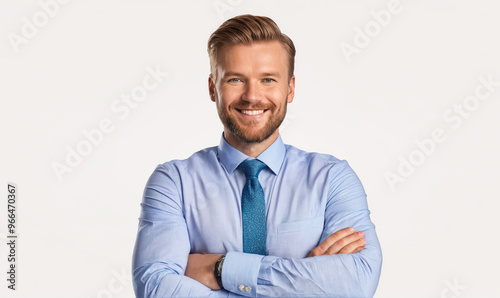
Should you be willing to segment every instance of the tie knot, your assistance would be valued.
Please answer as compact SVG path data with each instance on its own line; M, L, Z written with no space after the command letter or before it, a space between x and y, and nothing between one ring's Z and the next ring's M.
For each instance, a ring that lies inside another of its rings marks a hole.
M239 169L243 171L247 179L251 178L252 177L257 177L262 169L267 166L264 163L256 159L247 159L242 162L238 167Z

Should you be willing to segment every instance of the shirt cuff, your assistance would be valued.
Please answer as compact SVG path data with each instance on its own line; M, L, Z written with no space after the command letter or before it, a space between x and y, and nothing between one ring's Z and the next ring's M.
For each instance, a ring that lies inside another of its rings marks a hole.
M225 289L236 294L251 297L256 297L258 272L259 273L261 261L264 256L260 255L238 252L227 252L222 269L222 283Z

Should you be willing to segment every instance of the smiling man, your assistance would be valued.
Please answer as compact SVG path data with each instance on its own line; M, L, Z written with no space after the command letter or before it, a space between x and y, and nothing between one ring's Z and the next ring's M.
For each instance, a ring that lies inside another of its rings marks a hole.
M159 165L148 180L144 193L133 261L134 289L138 297L279 297L307 297L316 296L339 297L372 297L377 287L382 263L381 249L370 217L364 190L358 178L347 162L325 154L309 153L283 143L279 133L279 127L285 117L287 105L293 101L295 90L294 62L295 48L291 39L284 35L273 21L266 17L244 15L227 20L211 36L208 43L211 71L208 81L210 98L215 104L224 129L219 145L196 152L186 160L175 160Z

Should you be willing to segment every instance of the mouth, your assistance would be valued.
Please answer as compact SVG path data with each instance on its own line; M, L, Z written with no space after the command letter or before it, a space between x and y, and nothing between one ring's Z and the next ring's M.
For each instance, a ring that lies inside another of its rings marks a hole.
M270 109L236 109L239 113L244 115L251 116L257 116L257 117L263 114L269 110Z

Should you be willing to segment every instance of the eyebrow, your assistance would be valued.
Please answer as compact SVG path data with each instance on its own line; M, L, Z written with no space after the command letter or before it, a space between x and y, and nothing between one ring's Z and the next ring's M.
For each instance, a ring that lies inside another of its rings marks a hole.
M226 72L223 77L225 78L226 77L235 76L239 77L243 77L244 76L240 73L234 72Z
M279 77L279 74L277 73L270 72L269 72L262 73L262 76L269 77Z
M223 77L225 77L223 78L233 76L240 77L246 77L243 74L235 72L226 72ZM261 76L268 77L279 77L278 73L269 72L265 72L261 74Z

